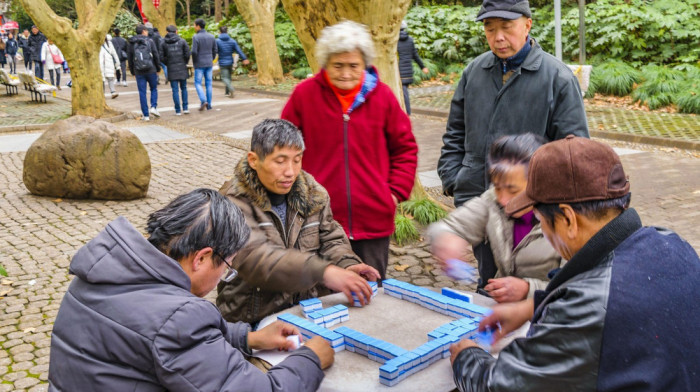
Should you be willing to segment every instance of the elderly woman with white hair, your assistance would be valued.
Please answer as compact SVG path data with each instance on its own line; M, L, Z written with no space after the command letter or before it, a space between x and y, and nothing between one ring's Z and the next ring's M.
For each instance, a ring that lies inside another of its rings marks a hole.
M415 178L417 163L417 147L409 119L390 88L379 80L377 70L371 65L375 55L371 36L365 26L351 21L344 21L324 29L316 44L317 59L321 68L318 74L297 86L282 112L282 118L290 121L300 128L306 145L302 167L327 189L335 219L340 222L349 238L354 252L366 263L376 268L384 280L388 261L389 238L394 229L394 216L397 204L409 197Z

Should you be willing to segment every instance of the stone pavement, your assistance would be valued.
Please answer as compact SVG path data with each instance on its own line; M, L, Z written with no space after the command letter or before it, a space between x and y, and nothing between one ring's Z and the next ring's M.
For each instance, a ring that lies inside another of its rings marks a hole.
M10 276L0 281L0 290L4 296L0 302L0 391L20 390L45 391L48 368L50 333L60 302L71 279L67 269L72 255L110 221L120 215L127 217L137 228L143 230L147 215L164 205L176 195L198 187L218 188L233 171L235 165L245 152L252 127L264 117L277 117L285 101L265 95L239 92L235 99L224 98L222 89L215 89L214 110L178 116L165 108L172 105L168 87L160 85L162 118L146 123L134 119L116 124L134 131L144 142L152 163L152 178L148 196L140 200L124 202L56 199L29 195L22 182L22 164L25 150L36 134L28 133L3 134L0 143L0 183L4 184L0 201L0 257ZM675 230L696 248L700 250L700 229L697 225L700 201L700 160L692 152L615 142L609 142L617 147L632 183L633 207L637 208L646 224L661 225ZM443 274L430 257L424 242L405 247L392 246L388 275L420 285L436 287L449 286L469 290L473 282L454 282ZM426 175L434 171L444 129L444 120L428 116L413 116L412 120L419 145L419 170ZM123 110L138 110L138 97L133 87L120 88L120 98L108 101L113 107ZM190 102L197 102L195 93L190 92ZM439 194L439 186L428 190Z

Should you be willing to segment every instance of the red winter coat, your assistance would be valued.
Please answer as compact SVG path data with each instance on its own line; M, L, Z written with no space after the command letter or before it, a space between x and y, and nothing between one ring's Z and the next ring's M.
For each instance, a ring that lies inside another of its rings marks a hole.
M396 208L392 199L392 194L401 202L408 198L413 187L417 164L417 147L409 118L401 108L394 94L388 86L378 80L375 68L370 68L365 77L365 84L348 113L343 115L341 105L324 76L325 70L321 70L316 76L298 85L283 110L281 117L292 122L299 127L303 135L306 147L302 163L303 169L314 176L329 192L333 216L343 227L351 241L387 237L393 233Z

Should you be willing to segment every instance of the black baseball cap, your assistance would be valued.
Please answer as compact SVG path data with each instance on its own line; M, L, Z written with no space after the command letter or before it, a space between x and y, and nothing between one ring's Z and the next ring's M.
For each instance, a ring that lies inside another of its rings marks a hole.
M476 21L480 21L487 18L499 18L511 20L517 19L523 16L530 18L531 16L531 12L529 6L529 2L526 0L484 0L477 16Z

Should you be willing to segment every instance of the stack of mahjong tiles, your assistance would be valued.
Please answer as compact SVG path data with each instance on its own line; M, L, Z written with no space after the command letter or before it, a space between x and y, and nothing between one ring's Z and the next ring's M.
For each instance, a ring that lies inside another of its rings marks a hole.
M404 282L393 279L383 280L383 285L385 294L414 303L443 314L457 318L467 317L478 318L484 317L490 313L490 309L461 300L453 298L437 293L427 288L417 286Z
M344 351L344 338L342 335L318 325L310 321L294 315L285 313L277 316L278 320L280 320L293 325L298 328L305 339L310 339L315 336L319 336L328 341L335 352Z
M360 332L354 330L343 326L333 330L344 337L346 351L354 352L375 361L383 364L387 361L409 352L402 348L387 342L373 338Z
M348 308L342 304L324 309L320 309L310 313L304 313L307 319L319 326L327 328L348 320L349 318Z
M449 347L453 344L459 341L459 337L451 335L446 335L437 339L431 340L415 349L389 360L380 367L379 372L379 379L381 384L388 386L393 386L404 380L407 377L424 369L441 358L445 358L450 356Z
M378 290L378 286L377 282L368 281L367 283L369 284L372 290L372 297L373 299L376 295ZM351 292L353 300L353 306L357 307L361 307L362 305L360 301L355 292Z

